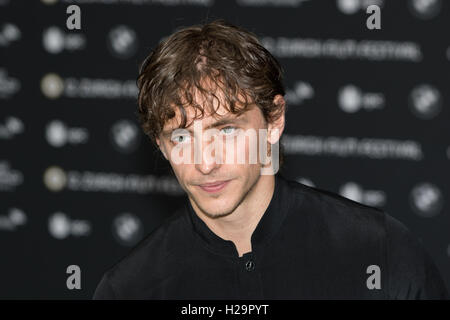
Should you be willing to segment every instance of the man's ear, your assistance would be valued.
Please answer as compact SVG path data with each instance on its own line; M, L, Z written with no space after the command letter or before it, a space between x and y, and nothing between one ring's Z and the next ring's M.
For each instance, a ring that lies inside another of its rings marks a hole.
M279 117L273 121L274 122L268 124L268 141L270 144L274 144L280 139L285 127L285 117L286 103L282 95L279 94L274 97L273 103L277 106L280 111L281 109Z
M168 160L167 154L164 143L163 144L159 138L156 138L156 142L159 148L166 160Z

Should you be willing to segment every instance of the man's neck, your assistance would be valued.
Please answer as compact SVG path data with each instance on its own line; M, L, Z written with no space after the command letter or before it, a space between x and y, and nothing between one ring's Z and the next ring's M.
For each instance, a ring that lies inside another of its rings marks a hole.
M240 257L247 252L252 251L251 242L251 236L267 208L273 195L275 183L275 179L273 175L261 175L257 182L250 191L242 202L232 213L226 216L214 219L209 217L204 214L197 214L214 233L223 239L233 241ZM201 211L195 206L193 206L196 212Z

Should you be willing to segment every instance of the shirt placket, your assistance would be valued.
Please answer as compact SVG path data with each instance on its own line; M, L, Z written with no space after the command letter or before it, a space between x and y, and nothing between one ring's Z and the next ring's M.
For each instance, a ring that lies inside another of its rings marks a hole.
M260 272L258 264L257 265L255 254L252 252L249 252L238 258L238 262L237 266L238 268L239 290L240 297L243 299L263 299L263 292L259 274Z

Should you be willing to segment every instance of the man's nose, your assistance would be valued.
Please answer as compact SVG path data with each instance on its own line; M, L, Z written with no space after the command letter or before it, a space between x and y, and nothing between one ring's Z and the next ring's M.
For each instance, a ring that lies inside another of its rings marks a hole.
M221 166L221 157L220 152L216 152L215 142L214 144L215 139L212 139L212 141L202 141L196 144L195 148L196 148L194 156L195 158L195 165L196 169L200 171L201 173L206 175L210 173Z

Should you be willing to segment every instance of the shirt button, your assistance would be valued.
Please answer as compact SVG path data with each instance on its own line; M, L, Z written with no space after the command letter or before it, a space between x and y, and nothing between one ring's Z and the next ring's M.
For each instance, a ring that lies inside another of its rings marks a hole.
M248 260L245 265L247 271L251 271L254 270L255 266L255 264L252 260Z

